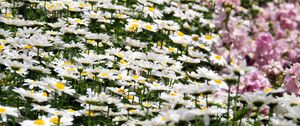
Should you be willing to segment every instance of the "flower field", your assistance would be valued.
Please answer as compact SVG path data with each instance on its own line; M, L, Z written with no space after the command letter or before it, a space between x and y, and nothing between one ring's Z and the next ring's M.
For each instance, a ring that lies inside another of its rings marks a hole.
M296 0L56 0L0 0L0 126L155 126L300 126L300 25L300 2Z

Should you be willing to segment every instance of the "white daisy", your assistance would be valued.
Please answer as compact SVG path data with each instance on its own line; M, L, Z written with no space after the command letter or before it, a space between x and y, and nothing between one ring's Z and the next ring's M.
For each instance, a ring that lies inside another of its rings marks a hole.
M220 55L212 53L211 54L209 58L212 63L217 65L224 66L227 64L226 60Z

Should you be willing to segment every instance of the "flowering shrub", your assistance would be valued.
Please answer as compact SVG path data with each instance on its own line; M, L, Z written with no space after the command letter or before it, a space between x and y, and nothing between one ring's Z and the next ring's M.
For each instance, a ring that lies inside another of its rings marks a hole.
M85 125L89 126L102 125L114 125L133 126L138 125L153 126L174 125L215 126L224 125L245 126L256 125L281 126L286 125L293 126L300 125L300 100L299 95L300 63L300 48L299 43L300 3L295 0L286 1L276 0L140 0L61 0L54 1L48 0L0 0L0 125L47 126Z

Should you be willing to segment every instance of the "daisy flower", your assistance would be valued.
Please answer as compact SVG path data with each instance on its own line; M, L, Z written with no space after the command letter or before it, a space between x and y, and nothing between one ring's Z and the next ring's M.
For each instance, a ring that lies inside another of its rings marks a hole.
M18 109L13 107L5 106L0 105L0 114L3 121L6 122L7 121L7 117L8 115L11 116L18 117L19 115L20 114Z
M208 45L212 45L213 43L217 43L219 40L219 36L215 34L208 34L204 35L201 35L201 36L200 40L204 43Z
M158 30L157 26L154 24L147 23L143 23L142 28L149 31L153 32L157 32Z
M20 121L21 126L50 126L51 124L50 120L48 119L50 118L42 117L42 119L30 120L25 120L21 122Z
M51 99L51 97L49 97L47 92L41 91L37 92L33 90L29 91L30 90L26 90L22 88L14 88L13 91L17 93L25 100L27 100L24 98L29 98L33 99L33 101L39 102L43 102L47 101Z
M149 87L150 90L158 90L159 91L170 90L168 87L163 84L155 82L151 83L145 83L146 86Z
M220 55L212 53L209 58L212 63L217 65L224 66L227 64L226 60Z
M131 32L141 32L142 30L142 26L143 22L140 20L133 20L131 19L126 21L129 23L125 25L125 30Z
M127 95L128 89L125 89L123 85L122 87L118 88L112 87L108 87L109 90L117 94L122 95Z
M69 86L68 86L62 82L58 82L60 81L56 82L50 83L49 87L50 87L56 90L58 94L62 94L60 93L63 92L71 95L75 93L75 90L71 88L73 87Z
M211 85L216 85L220 87L220 89L228 89L228 84L227 86L226 82L221 79L213 79L215 80L210 80L208 83Z
M160 12L161 11L153 7L148 6L150 7L145 7L142 5L138 5L137 8L137 10L142 11L144 16L145 17L149 16L154 19L158 19L162 17L164 15Z
M255 107L253 106L260 107L261 107L271 102L274 98L270 97L272 96L267 96L267 93L263 92L247 92L241 95L241 96L243 100L247 102L250 107Z

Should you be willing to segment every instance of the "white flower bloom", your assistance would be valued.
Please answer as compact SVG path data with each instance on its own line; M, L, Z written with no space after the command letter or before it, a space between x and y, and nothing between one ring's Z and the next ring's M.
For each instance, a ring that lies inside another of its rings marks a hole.
M145 17L150 16L151 18L158 19L162 17L164 15L160 12L161 11L153 7L144 7L144 5L138 5L137 7L137 11L138 10L143 12L143 16Z
M48 119L50 118L43 117L42 119L30 120L25 120L21 122L20 123L21 126L50 126L51 124L50 120Z
M25 97L27 98L31 98L34 101L39 102L43 102L47 101L51 99L51 97L49 97L47 92L42 91L38 92L36 92L32 90L31 91L23 89L24 88L14 88L13 91L17 93L25 100L26 100Z
M147 46L147 43L145 42L141 42L138 40L132 39L128 37L126 37L125 43L130 46L139 48L143 48Z
M7 115L11 116L18 117L20 114L18 109L13 107L5 106L0 105L0 113L2 120L2 121L6 122L7 120Z
M271 102L274 98L270 97L272 96L266 96L268 95L264 92L248 92L244 93L242 96L241 94L242 99L246 101L250 107L261 107Z
M210 57L209 58L212 63L215 64L222 66L224 66L228 63L226 61L221 55L215 54L212 53Z
M216 43L220 40L218 35L214 34L208 34L206 35L202 35L200 39L202 42L208 45L213 45L211 44Z

